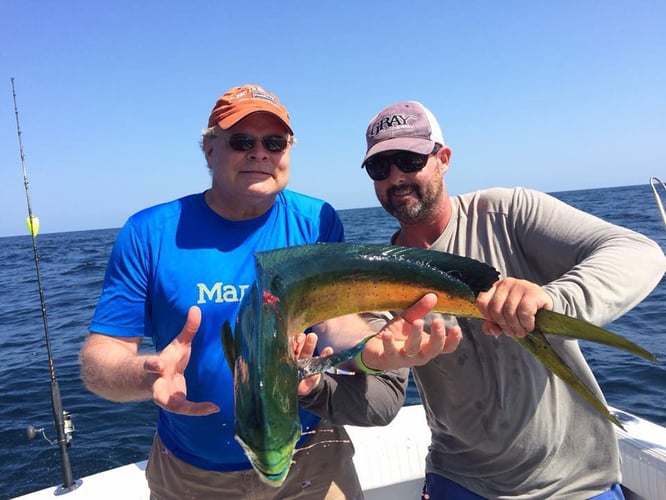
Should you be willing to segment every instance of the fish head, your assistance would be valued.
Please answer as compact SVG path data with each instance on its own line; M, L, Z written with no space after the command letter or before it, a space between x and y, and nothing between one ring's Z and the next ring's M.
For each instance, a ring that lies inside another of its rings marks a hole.
M287 476L291 466L294 449L300 435L300 422L295 429L294 427L291 434L294 438L287 441L280 439L276 441L272 440L261 440L269 447L265 448L258 448L256 442L251 444L244 441L238 433L236 439L242 447L253 468L258 474L261 480L268 485L274 487L278 487L282 485ZM277 443L283 443L278 446Z
M293 353L292 342L288 335L276 298L263 291L255 284L243 300L237 320L235 332L236 351L234 384L235 404L235 437L243 448L248 459L263 481L272 486L281 485L290 469L296 443L301 435L301 425L298 410L298 367Z

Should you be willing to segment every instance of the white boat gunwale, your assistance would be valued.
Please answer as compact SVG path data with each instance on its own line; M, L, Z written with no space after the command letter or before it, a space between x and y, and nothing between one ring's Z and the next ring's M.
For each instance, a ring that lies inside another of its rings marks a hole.
M422 405L404 406L390 425L382 427L346 427L355 447L356 452L354 460L367 500L420 499L425 467L425 458L431 438ZM628 500L663 500L666 496L666 428L619 409L610 408L627 430L617 429L625 494ZM66 499L92 499L108 497L112 493L114 497L141 500L149 500L149 493L144 474L147 460L115 468L82 478L81 487L59 496ZM51 487L18 497L14 500L43 500L54 496L56 488Z

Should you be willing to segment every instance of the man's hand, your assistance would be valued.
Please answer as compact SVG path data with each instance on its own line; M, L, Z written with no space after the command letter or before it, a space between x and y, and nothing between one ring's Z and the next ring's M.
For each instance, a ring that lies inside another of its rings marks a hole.
M219 407L211 402L194 402L187 400L186 382L184 372L190 358L192 340L197 332L201 322L201 312L198 307L193 306L189 309L185 325L179 335L163 350L157 354L148 356L144 363L144 370L153 375L154 381L152 386L153 400L157 405L166 410L177 414L197 416L208 415L219 411Z
M433 318L429 334L423 330L424 324L424 317L432 311L437 302L437 296L433 293L428 293L413 305L387 323L377 336L369 341L362 354L364 364L371 368L379 370L386 370L423 365L441 354L447 354L453 352L458 346L462 338L462 332L458 326L452 327L447 332L444 320L438 316Z
M489 291L480 293L477 298L476 303L480 311L486 319L482 326L484 333L498 337L503 331L506 335L513 337L523 337L535 328L535 314L540 309L552 309L553 305L552 299L541 286L526 280L511 278L505 278L498 281Z
M298 360L299 359L310 359L314 354L318 339L317 334L313 333L304 334L303 332L294 337L294 352ZM322 375L320 374L315 374L300 381L298 387L298 395L302 396L306 395L319 385ZM320 356L326 356L331 354L335 351L330 347L326 347L321 351Z

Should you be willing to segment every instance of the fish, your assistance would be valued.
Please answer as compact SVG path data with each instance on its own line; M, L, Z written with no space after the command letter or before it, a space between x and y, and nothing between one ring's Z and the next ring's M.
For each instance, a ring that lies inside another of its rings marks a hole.
M338 243L316 243L255 253L257 279L242 300L233 331L228 320L222 327L222 343L226 359L234 374L235 438L242 446L253 468L268 485L279 487L287 476L301 431L298 407L297 385L300 378L324 371L354 357L373 336L368 336L355 346L330 355L305 361L294 358L293 336L322 321L351 313L405 310L427 293L436 293L438 300L434 312L467 318L484 319L475 302L478 294L491 288L499 278L498 270L477 260L444 252L406 247L375 244ZM555 335L595 342L627 351L651 361L657 361L653 354L625 338L587 322L541 308L535 316L536 328L524 337L512 337L616 426L623 426L606 406L580 379L552 347L545 335Z
M234 375L234 429L236 441L241 445L253 468L265 483L274 487L282 486L291 466L296 444L302 434L298 407L297 384L303 378L329 370L352 358L361 352L368 340L376 335L370 335L354 346L327 356L322 356L304 360L295 360L293 340L296 330L289 327L278 306L281 302L276 296L264 290L255 282L242 300L234 333L228 320L223 324L221 337L226 360Z

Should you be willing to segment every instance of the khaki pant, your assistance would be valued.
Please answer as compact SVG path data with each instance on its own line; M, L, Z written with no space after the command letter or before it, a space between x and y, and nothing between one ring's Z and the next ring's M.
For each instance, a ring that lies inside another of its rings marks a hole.
M324 500L363 500L363 495L352 460L354 452L353 446L344 428L331 426L322 421L314 433L294 455L293 464L285 481L280 488L271 487L262 482L258 475L253 469L237 472L216 472L199 469L180 460L171 454L156 433L146 469L146 476L151 493L151 500L222 499L227 500L272 500L301 499Z

